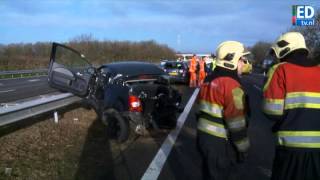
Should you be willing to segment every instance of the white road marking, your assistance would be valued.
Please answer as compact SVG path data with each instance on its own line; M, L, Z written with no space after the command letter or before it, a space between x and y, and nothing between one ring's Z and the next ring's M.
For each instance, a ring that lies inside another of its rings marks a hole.
M0 93L5 93L15 91L15 89L8 89L10 90L6 90L0 91Z
M254 84L253 86L260 91L262 91L262 89L258 86Z
M28 80L28 82L36 82L41 80L39 79L30 79L32 80Z
M165 163L178 136L190 111L199 92L199 88L197 88L189 100L183 112L179 117L177 121L177 125L175 129L172 131L170 133L165 140L161 146L161 147L152 161L141 179L144 180L157 179Z

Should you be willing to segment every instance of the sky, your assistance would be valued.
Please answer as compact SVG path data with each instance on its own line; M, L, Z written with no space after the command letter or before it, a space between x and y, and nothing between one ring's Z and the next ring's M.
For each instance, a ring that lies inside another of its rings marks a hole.
M263 1L253 0L226 0L222 1L214 0L0 0L0 44L47 42L66 42L81 35L92 35L96 40L127 41L140 41L153 40L161 44L165 44L179 52L206 53L214 52L218 44L226 40L237 40L248 46L252 46L258 41L265 41L272 42L282 33L286 32L291 27L292 5L312 5L316 10L320 8L320 0L267 0Z

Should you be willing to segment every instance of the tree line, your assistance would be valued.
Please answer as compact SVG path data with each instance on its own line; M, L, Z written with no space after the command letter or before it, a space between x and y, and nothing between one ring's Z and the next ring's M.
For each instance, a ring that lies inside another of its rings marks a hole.
M98 65L123 60L135 60L153 62L158 62L162 59L175 59L175 51L166 45L160 44L152 40L136 42L126 41L100 41L93 38L92 35L80 35L63 44L73 48L85 55L88 60L93 64ZM20 43L16 44L0 45L0 70L7 70L30 69L46 68L48 67L52 43L50 42L38 42L36 43Z

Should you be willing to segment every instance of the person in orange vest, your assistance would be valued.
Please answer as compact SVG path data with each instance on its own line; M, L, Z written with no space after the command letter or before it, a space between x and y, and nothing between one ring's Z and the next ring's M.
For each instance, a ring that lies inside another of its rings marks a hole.
M205 71L206 66L205 61L205 57L204 57L200 59L199 64L198 79L198 86L202 86L201 85L203 82L206 76L206 69Z
M190 76L189 87L196 87L197 85L197 73L196 75L197 66L196 55L193 55L192 59L190 61L189 70Z
M201 86L197 101L198 102L197 125L197 144L202 160L203 179L208 180L218 180L241 179L241 175L239 174L240 164L246 160L250 144L249 138L247 134L248 124L247 120L248 110L248 106L245 93L240 83L239 75L241 75L244 64L243 59L250 52L246 52L242 43L235 41L225 41L218 46L216 53L216 68L211 74L207 76L204 82Z
M320 65L316 62L308 59L309 50L306 46L305 40L302 34L297 32L289 32L280 36L271 47L271 54L279 63L271 67L268 73L268 79L265 84L263 90L263 111L267 117L275 122L272 131L276 134L277 140L277 144L273 164L271 180L307 180L320 179L320 86Z

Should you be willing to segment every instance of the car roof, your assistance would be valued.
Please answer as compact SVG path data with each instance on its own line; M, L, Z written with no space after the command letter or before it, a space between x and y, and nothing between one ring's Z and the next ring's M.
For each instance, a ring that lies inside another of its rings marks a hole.
M148 74L153 75L157 75L157 74L161 75L165 74L164 71L155 64L150 63L146 62L138 61L123 61L119 62L116 62L108 64L103 65L99 68L109 68L112 72L113 73L118 74L122 74L123 76L127 76L146 75Z

